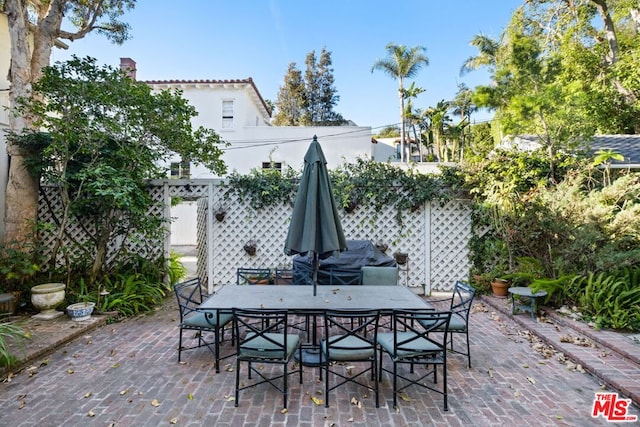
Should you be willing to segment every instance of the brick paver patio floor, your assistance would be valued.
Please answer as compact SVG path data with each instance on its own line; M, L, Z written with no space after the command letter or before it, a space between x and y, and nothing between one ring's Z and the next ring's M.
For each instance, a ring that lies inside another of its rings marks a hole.
M292 376L288 412L283 413L281 394L266 385L243 392L237 409L233 401L235 373L229 367L216 375L210 352L205 348L183 353L183 364L176 361L178 311L172 299L166 304L152 315L142 316L89 331L6 379L0 386L0 426L157 426L161 425L270 426L406 426L426 425L477 426L525 425L546 426L575 426L610 425L603 417L593 418L591 414L595 393L607 390L596 377L567 362L510 316L495 309L481 300L474 305L471 321L472 369L467 369L465 356L450 354L449 359L449 412L443 411L442 396L414 387L408 389L397 410L392 407L391 381L388 374L382 375L380 408L375 408L372 393L353 384L332 391L330 408L315 404L311 397L323 398L317 368L306 367L302 386ZM628 414L639 415L638 407L632 406ZM235 364L232 357L223 363ZM457 346L463 344L456 336ZM230 350L228 342L222 349Z

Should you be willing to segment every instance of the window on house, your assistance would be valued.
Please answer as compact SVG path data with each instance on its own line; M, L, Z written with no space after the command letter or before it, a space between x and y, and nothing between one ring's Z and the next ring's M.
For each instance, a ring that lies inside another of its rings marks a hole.
M170 177L173 179L190 179L190 162L186 161L182 161L180 162L172 162L170 165Z
M402 158L401 155L401 144L398 142L395 143L396 153L396 159L399 160Z
M234 114L233 107L233 100L222 100L222 128L227 129L233 128L233 118Z
M282 171L282 163L280 162L262 162L262 169L265 170L271 170Z

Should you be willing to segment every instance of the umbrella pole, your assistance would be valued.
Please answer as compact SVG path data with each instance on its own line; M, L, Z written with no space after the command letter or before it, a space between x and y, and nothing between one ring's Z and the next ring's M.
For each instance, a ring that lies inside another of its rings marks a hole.
M313 296L316 296L317 292L317 276L319 264L317 253L314 250L313 263Z

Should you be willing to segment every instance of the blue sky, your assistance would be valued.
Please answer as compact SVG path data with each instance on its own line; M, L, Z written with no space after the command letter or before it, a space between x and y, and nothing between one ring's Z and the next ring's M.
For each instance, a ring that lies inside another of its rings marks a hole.
M64 61L72 55L96 57L100 63L118 66L120 57L130 57L137 62L139 80L188 79L239 79L252 77L264 99L275 100L290 62L295 62L304 73L306 54L313 50L318 54L324 46L331 53L336 87L341 100L334 110L361 126L371 126L374 131L399 122L399 111L396 81L380 71L371 72L371 67L376 60L386 56L385 46L389 43L426 47L430 65L422 70L415 79L416 85L427 90L414 101L414 106L425 109L443 99L453 99L459 82L471 87L488 83L487 74L479 70L460 77L459 70L464 60L478 51L468 44L473 36L480 33L498 38L513 12L524 0L407 0L400 2L376 0L326 0L320 3L301 0L236 0L228 2L210 0L139 0L136 8L125 15L124 20L130 24L132 38L120 46L114 45L96 33L71 43L68 51L55 51L53 61ZM490 118L489 112L476 113L476 121Z

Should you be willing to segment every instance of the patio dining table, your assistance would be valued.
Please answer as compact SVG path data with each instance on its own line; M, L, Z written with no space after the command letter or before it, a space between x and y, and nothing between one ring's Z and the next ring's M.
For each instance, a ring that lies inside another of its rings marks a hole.
M320 286L317 291L317 295L313 296L308 286L274 285L225 285L218 291L206 299L200 306L200 310L229 310L233 308L256 309L285 309L298 314L320 314L327 309L352 310L359 309L372 309L379 310L384 314L390 314L393 309L411 309L430 308L429 304L410 289L403 286Z
M381 315L390 315L394 309L419 309L430 308L429 304L407 287L399 286L321 286L317 288L317 295L313 296L308 286L266 285L226 285L209 297L200 305L199 310L218 310L222 312L229 311L233 308L254 309L284 309L294 314L314 317L311 342L303 352L303 365L318 366L321 362L317 344L315 318L323 314L325 310L380 310Z

